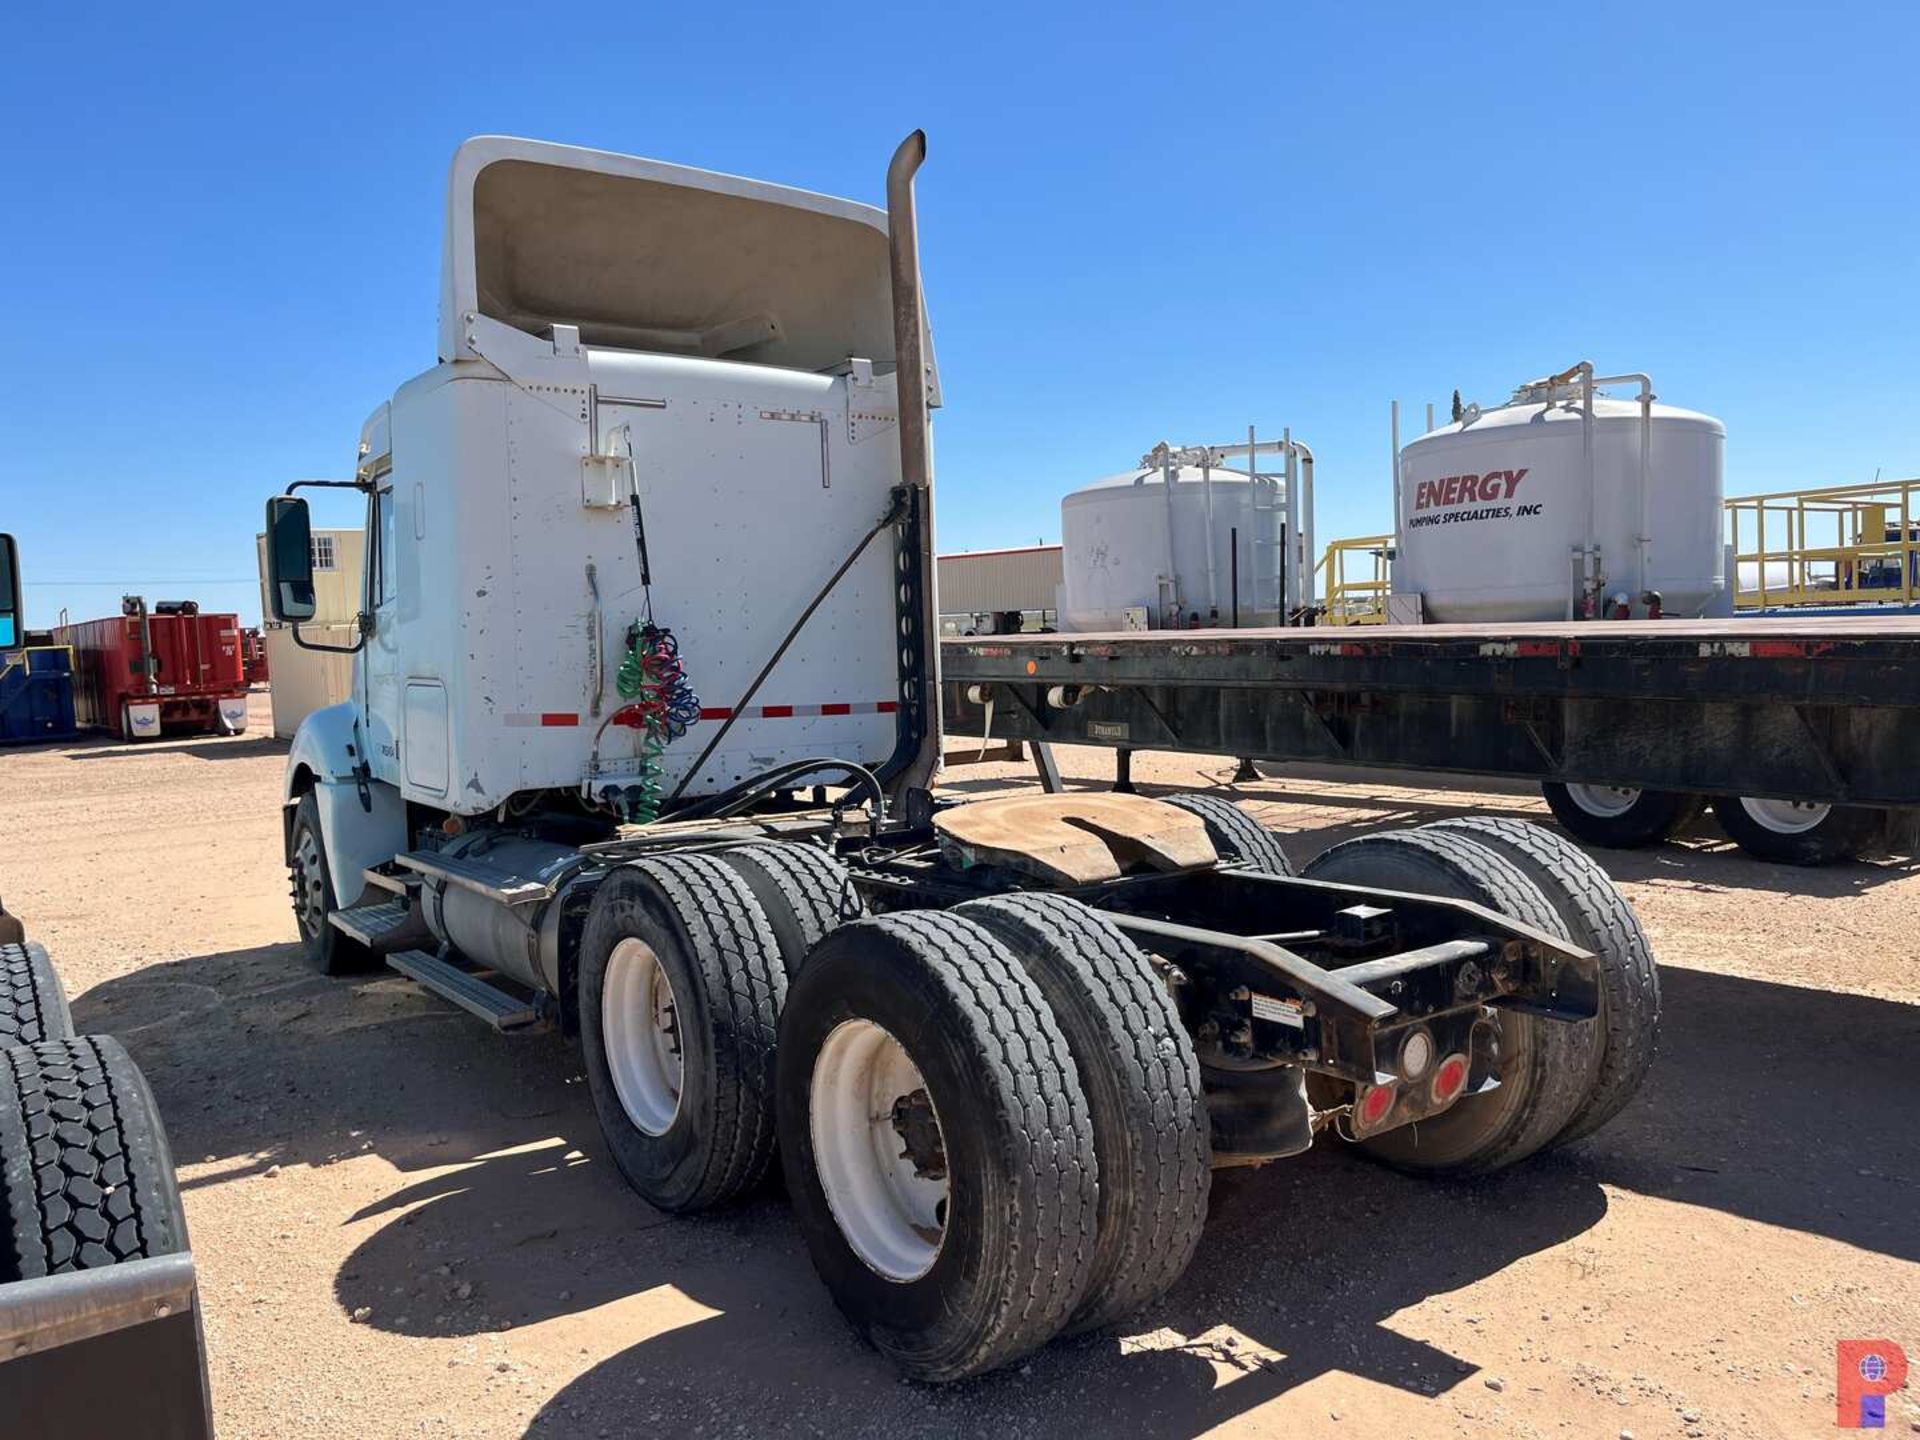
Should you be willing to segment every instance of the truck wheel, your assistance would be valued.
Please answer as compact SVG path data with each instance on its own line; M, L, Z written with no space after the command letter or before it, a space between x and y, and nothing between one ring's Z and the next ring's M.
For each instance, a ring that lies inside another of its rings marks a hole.
M0 1282L40 1277L180 1252L187 1248L186 1224L166 1138L144 1077L118 1041L102 1035L8 1047L0 1051L0 1252Z
M1567 831L1585 843L1619 849L1639 848L1663 842L1701 812L1702 798L1687 793L1647 790L1630 787L1542 782L1542 792L1554 816Z
M1880 813L1869 808L1746 797L1716 797L1713 802L1714 815L1727 835L1752 856L1770 862L1804 866L1817 866L1854 858L1875 839L1884 820Z
M1202 793L1180 793L1160 797L1165 802L1198 816L1205 822L1208 835L1224 860L1238 862L1258 872L1287 876L1294 873L1281 845L1278 833L1261 823L1237 805L1221 797Z
M776 1027L788 980L767 917L742 878L712 855L682 854L641 859L617 868L601 882L590 907L582 938L578 1004L583 1057L596 1114L614 1160L631 1186L656 1208L673 1213L697 1213L748 1191L766 1177L774 1140L774 1068Z
M989 929L960 914L918 911L856 921L827 936L795 981L782 1019L779 1064L779 1147L796 1218L816 1268L849 1321L912 1378L948 1382L990 1370L1044 1345L1073 1315L1086 1286L1096 1248L1098 1197L1096 1149L1087 1104L1065 1036L1034 981Z
M1501 1169L1535 1153L1559 1137L1591 1089L1596 1068L1595 1027L1497 1010L1493 1072L1500 1082L1496 1089L1466 1096L1440 1115L1360 1141L1362 1150L1398 1168L1427 1173L1476 1174ZM1566 937L1566 928L1539 886L1493 849L1459 834L1422 829L1369 835L1330 848L1305 868L1307 878L1468 900L1508 915L1552 935ZM1473 1086L1482 1078L1477 1065Z
M773 930L783 966L789 978L796 975L807 954L831 929L867 913L864 903L854 889L846 866L822 849L802 843L772 842L744 846L722 852L717 857L739 875L760 903Z
M1184 1273L1199 1242L1206 1215L1211 1172L1208 1124L1197 1057L1165 985L1144 955L1105 917L1068 897L1030 893L971 901L955 909L994 932L1038 986L1065 1037L1088 1104L1100 1180L1097 1234L1087 1289L1067 1326L1069 1333L1096 1329L1136 1312L1168 1291Z
M1660 980L1651 947L1633 909L1603 869L1579 848L1546 827L1497 817L1464 817L1442 821L1425 828L1462 833L1495 849L1526 873L1550 900L1574 943L1593 952L1601 961L1598 1059L1595 1083L1553 1143L1566 1143L1593 1133L1619 1113L1639 1089L1653 1063L1658 1043L1661 1012Z
M74 1033L72 1019L64 988L43 947L35 943L0 945L0 1046L70 1039Z
M332 926L328 918L338 906L337 897L327 864L317 803L310 791L297 804L289 847L289 868L293 907L304 949L311 962L325 975L335 976L371 970L380 963L370 951Z

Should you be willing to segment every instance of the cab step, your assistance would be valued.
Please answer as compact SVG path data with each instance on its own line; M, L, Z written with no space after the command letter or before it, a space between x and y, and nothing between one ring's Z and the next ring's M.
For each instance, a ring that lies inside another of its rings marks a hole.
M371 867L363 871L364 883L398 896L407 896L417 891L421 877L416 873L396 873L387 869Z
M392 969L481 1019L498 1032L520 1031L538 1024L543 1017L538 998L513 993L473 970L424 950L410 949L388 954L385 962Z
M409 895L382 899L333 912L327 917L334 927L376 954L388 954L397 950L413 948L433 938Z

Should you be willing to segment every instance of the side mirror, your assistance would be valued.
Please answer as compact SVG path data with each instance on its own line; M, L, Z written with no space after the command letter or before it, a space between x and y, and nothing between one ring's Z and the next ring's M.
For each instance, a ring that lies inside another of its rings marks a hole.
M281 495L268 499L266 511L266 547L268 567L268 600L274 620L296 623L313 619L317 609L314 589L309 508L305 498Z
M20 643L22 606L20 574L16 541L11 534L0 533L0 649L11 649Z

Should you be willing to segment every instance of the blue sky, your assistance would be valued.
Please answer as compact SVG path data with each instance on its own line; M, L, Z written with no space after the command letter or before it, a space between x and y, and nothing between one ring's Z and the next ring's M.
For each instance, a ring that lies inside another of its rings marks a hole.
M1128 464L1161 437L1192 443L1288 424L1318 452L1322 538L1387 524L1388 401L1496 400L1521 379L1580 360L1653 373L1663 398L1727 420L1729 494L1920 472L1912 336L1919 290L1920 7L1830 5L1778 19L1752 4L1625 11L1476 5L849 7L658 6L621 6L135 7L33 7L8 19L0 120L10 140L0 201L0 523L23 543L30 624L114 611L123 588L257 614L252 541L264 496L292 477L345 474L362 417L433 358L439 235L447 159L466 134L503 131L653 156L878 202L890 148L916 124L931 136L921 187L923 250L947 402L937 432L941 547L976 548L1058 538L1058 495Z

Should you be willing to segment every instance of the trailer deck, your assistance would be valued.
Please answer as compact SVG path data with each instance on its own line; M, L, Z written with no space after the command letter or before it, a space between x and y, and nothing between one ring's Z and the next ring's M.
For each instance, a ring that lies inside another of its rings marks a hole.
M953 735L1233 755L1254 759L1344 764L1889 807L1920 804L1920 617L1882 616L1217 630L996 636L946 640L941 649L945 725Z

